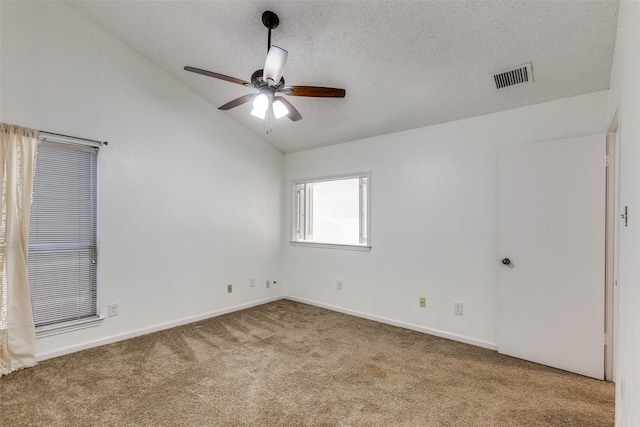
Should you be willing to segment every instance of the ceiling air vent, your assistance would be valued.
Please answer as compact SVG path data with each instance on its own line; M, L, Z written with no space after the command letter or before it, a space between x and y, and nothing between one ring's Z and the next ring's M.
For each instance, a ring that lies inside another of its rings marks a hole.
M504 70L493 75L493 76L497 91L505 88L532 83L533 79L531 63L526 64Z

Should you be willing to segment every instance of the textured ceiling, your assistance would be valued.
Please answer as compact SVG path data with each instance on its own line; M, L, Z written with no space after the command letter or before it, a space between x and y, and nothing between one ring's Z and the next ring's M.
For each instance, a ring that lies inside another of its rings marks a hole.
M283 152L287 153L471 117L600 90L608 88L614 47L618 1L280 1L82 1L70 3L121 40L216 106L253 91L242 86L183 71L185 64L248 80L255 70L263 68L267 45L267 30L261 23L262 11L271 10L279 14L280 26L272 32L272 43L287 50L289 54L284 76L288 85L312 85L345 88L347 97L340 99L288 97L304 118L296 123L284 118L275 122L272 133L266 135L265 122L250 115L250 103L219 114L228 115ZM492 77L493 72L532 62L534 84L496 91Z

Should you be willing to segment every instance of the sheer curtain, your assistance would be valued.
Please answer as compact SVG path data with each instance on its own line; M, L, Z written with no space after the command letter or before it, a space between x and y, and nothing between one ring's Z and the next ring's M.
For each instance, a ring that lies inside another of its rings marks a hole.
M0 376L21 368L35 365L35 330L32 312L27 263L32 189L33 185L36 147L38 142L38 131L17 126L0 123L1 140L0 149L0 177L1 181L0 202L0 320Z

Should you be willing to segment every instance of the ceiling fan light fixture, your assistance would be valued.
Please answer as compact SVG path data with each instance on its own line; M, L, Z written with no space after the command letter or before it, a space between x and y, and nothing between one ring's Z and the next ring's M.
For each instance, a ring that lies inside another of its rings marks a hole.
M268 82L270 86L278 83L282 77L287 58L288 52L274 45L272 45L269 50L265 63L263 74L263 79Z
M256 96L253 102L253 108L258 111L265 112L268 110L269 104L269 97L264 93L260 93L260 94Z
M266 116L266 111L262 111L255 108L253 108L251 112L251 116L252 114L253 116L261 119L264 120Z
M273 106L273 112L276 119L279 119L285 116L290 112L284 103L281 100L277 99L273 102L272 108Z

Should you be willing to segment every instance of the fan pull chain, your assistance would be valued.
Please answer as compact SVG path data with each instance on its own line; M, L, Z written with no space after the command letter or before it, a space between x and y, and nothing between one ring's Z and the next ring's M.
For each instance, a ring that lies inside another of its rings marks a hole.
M266 123L267 127L266 134L268 135L272 130L272 121L273 113L272 100L270 100L268 108L266 115Z

